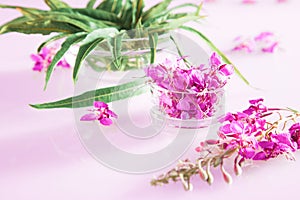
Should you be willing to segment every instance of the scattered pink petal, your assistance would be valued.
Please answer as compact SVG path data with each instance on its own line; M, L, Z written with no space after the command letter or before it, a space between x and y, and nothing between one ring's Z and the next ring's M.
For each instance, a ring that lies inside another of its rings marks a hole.
M252 4L256 3L256 0L243 0L242 3L245 4Z
M246 39L240 36L235 39L234 38L235 45L232 49L232 51L243 51L247 53L257 53L261 52L268 53L274 53L275 49L279 46L279 43L276 38L274 33L266 31L264 32L262 32L252 38L246 38Z
M112 124L113 123L111 119L109 118L103 118L99 120L102 125L108 126Z
M255 36L254 40L257 41L264 41L268 39L270 37L275 35L271 32L261 32L259 35Z
M98 119L98 116L94 113L88 113L90 114L85 114L85 115L81 117L80 121L93 121Z
M262 52L271 53L273 53L276 49L278 45L278 42L274 42L271 46L263 48L262 47Z

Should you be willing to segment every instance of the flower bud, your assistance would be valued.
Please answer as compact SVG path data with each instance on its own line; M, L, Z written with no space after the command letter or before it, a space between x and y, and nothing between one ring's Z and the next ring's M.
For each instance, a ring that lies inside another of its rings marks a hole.
M206 172L208 177L207 180L208 184L211 185L213 183L214 179L214 178L210 170L210 166L211 162L212 159L209 159L207 163L207 165Z
M191 184L187 182L184 178L184 176L181 172L179 175L179 176L184 188L186 191L190 190L190 186Z
M223 164L222 162L220 166L223 177L226 183L231 184L232 182L232 178L230 174L224 169Z
M198 161L199 175L202 180L207 181L208 177L208 176L205 170L203 169L202 164L202 160L201 159L199 160Z
M238 161L238 156L237 156L234 161L234 171L237 176L241 175L242 173L242 169L239 163L240 162L236 162Z

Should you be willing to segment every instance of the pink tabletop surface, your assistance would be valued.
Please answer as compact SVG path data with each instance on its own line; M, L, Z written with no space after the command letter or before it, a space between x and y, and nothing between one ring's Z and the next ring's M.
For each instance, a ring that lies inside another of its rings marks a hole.
M44 78L42 73L33 72L31 68L33 64L29 56L44 38L40 36L31 36L12 33L0 36L0 89L1 93L0 114L0 199L5 200L71 199L76 200L119 199L261 199L298 199L300 172L300 161L292 162L281 158L267 162L257 162L253 165L245 168L244 172L241 176L233 178L233 185L228 185L223 182L219 172L216 172L216 183L211 186L194 179L194 191L185 193L180 183L167 185L162 187L152 187L149 183L152 177L166 171L168 167L160 171L141 175L135 175L118 172L104 166L95 160L85 149L81 143L76 129L73 111L68 109L46 110L35 110L27 104L54 100L72 95L73 91L71 76L71 71L66 70L56 71L47 91L42 91ZM299 79L299 58L300 32L298 20L300 19L300 1L290 0L286 3L276 4L274 0L263 0L254 5L241 5L238 0L217 0L204 8L209 17L198 27L207 35L222 49L226 52L231 48L232 39L239 35L252 35L264 31L272 31L278 35L282 49L274 54L227 54L253 85L260 90L255 90L245 85L237 77L233 77L227 90L226 109L234 111L246 107L248 99L264 97L267 105L282 107L287 106L300 110ZM46 8L42 0L1 0L0 4L11 4L35 7ZM0 10L0 22L2 23L18 15L15 11L7 10ZM67 0L72 5L85 5L81 1ZM185 155L193 155L192 147ZM300 153L296 153L296 159L300 160ZM155 1L145 1L151 3Z

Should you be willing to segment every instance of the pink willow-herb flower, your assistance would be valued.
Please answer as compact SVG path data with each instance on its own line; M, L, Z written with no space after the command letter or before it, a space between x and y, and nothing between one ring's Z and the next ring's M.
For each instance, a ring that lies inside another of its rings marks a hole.
M215 106L218 102L218 98L224 93L220 89L224 87L227 82L228 77L233 74L234 70L233 65L223 64L217 54L213 53L210 58L208 67L203 66L205 65L187 67L184 63L182 58L178 59L175 63L168 59L163 63L149 66L145 69L146 75L152 79L153 89L153 93L158 93L159 105L161 110L171 117L182 119L192 119L190 118L201 119L211 117L215 111Z
M294 123L300 116L300 113L291 109L267 108L263 103L263 99L250 100L250 106L244 111L233 113L228 113L218 120L222 124L218 132L219 137L215 140L208 140L200 142L200 146L195 149L198 153L198 157L194 163L188 159L179 162L178 165L166 173L159 176L151 181L151 185L160 185L167 184L172 181L176 182L181 181L186 191L192 189L191 180L192 176L196 176L211 185L214 179L211 170L212 167L219 167L224 179L228 183L232 183L232 179L230 173L228 173L223 165L225 161L233 161L233 170L236 175L242 174L242 168L248 160L268 160L283 155L290 160L294 160L293 152L300 148L300 123ZM290 122L294 122L289 128L287 126ZM234 156L234 160L229 158Z
M238 113L229 113L224 117L219 120L223 123L219 130L219 137L223 140L223 144L225 149L238 149L238 152L241 157L246 159L261 160L265 160L276 157L281 154L289 155L296 150L297 146L295 144L291 139L291 133L274 133L270 131L266 134L263 133L268 129L266 121L264 118L268 111L268 108L262 104L263 99L259 99L257 100L250 100L250 107L242 112Z
M99 101L95 101L94 104L94 109L91 109L92 113L86 114L83 116L82 116L80 120L83 121L93 121L97 120L103 125L108 126L112 124L113 123L111 118L117 118L117 114L116 114L112 111L109 109L108 104Z
M43 47L39 54L31 54L31 59L36 62L35 63L33 69L34 71L38 71L40 72L43 70L47 70L48 67L52 61L57 51L57 49L53 47ZM71 67L69 63L67 62L65 58L62 58L57 64L57 66L60 66L64 68L69 68Z
M257 35L252 38L245 38L240 36L238 37L234 40L235 44L233 48L232 47L232 51L240 51L250 53L255 52L274 53L275 51L278 47L279 43L276 38L274 34L271 32L261 32L261 33Z

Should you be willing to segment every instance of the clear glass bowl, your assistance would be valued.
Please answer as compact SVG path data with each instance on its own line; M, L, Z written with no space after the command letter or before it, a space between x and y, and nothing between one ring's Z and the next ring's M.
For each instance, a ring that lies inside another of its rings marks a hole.
M152 101L154 105L151 111L152 117L156 119L165 121L169 125L181 128L204 128L216 123L219 116L224 114L224 106L225 98L224 94L225 92L224 88L208 91L204 91L199 93L192 91L188 91L184 92L180 91L171 91L166 89L159 86L151 82L149 83L152 97Z

